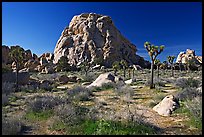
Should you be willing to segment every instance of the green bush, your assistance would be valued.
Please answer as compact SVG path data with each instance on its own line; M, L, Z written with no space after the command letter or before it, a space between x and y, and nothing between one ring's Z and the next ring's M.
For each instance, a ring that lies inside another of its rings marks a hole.
M63 103L64 100L60 98L51 96L37 96L35 99L28 104L29 111L34 112L41 112L45 110L49 110L54 108L56 106Z
M103 120L95 120L97 121L88 120L84 121L81 125L76 128L77 127L73 127L73 128L77 130L72 130L70 133L71 134L75 134L92 135L140 135L155 134L155 130L152 128L145 125L137 124L134 125L130 123L127 124L123 123L125 124L118 122L108 121L101 119Z
M182 88L193 87L197 88L199 85L200 83L201 82L197 80L192 78L186 78L188 79L184 78L178 78L175 82L174 84L176 84L174 85Z
M71 126L78 124L82 121L83 121L86 116L87 111L86 109L81 107L77 107L70 103L68 103L60 105L55 108L55 113L60 119L64 124L69 125L73 125Z
M67 93L68 99L74 101L87 101L91 98L90 97L92 94L91 90L87 88L80 86L74 86L73 88L68 90Z
M198 96L202 96L202 93L198 92L196 88L187 87L185 88L180 92L179 91L176 95L176 97L180 100L192 99Z
M26 113L25 117L26 119L36 121L36 120L39 121L46 120L52 116L54 115L53 110L46 110L38 112L32 111L30 111Z

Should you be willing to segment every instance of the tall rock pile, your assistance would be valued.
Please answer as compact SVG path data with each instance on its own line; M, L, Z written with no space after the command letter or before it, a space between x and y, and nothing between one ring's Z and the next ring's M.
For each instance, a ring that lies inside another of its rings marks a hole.
M85 60L89 60L87 61L91 63L98 59L102 59L105 66L110 67L114 61L119 61L123 59L127 61L130 64L139 64L136 55L136 50L137 52L136 46L129 42L120 32L115 26L111 18L108 16L101 15L93 13L84 13L73 17L69 25L63 30L54 50L54 63L57 63L61 56L67 56L69 61L68 63L72 65L79 65Z
M178 56L177 55L176 63L181 63L186 64L188 60L194 60L196 64L202 64L202 56L196 56L195 54L195 50L187 49L186 48L186 52L180 52Z
M46 53L42 54L39 58L36 54L33 53L33 55L30 49L26 50L19 46L18 45L9 47L5 45L2 45L2 67L5 68L11 68L8 70L16 70L16 65L15 63L9 55L11 50L11 48L21 48L23 52L23 59L22 63L19 64L20 69L23 71L34 72L32 71L42 72L44 69L45 73L51 72L49 71L53 71L49 69L53 69L54 65L53 64L53 54L51 53ZM47 68L47 72L46 71Z

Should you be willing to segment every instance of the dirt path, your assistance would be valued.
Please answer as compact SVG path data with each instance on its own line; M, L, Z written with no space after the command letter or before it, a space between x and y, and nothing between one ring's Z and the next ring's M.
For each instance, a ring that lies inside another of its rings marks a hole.
M153 108L149 106L149 102L151 102L153 98L154 94L151 90L146 87L140 86L136 86L134 87L135 91L135 96L134 96L131 104L130 105L130 109L132 113L139 116L143 121L161 129L161 131L157 131L161 134L164 135L179 135L190 134L193 132L187 127L186 127L184 123L186 119L188 118L183 115L178 113L168 117L159 115L159 114L152 109ZM107 105L108 103L107 108L111 108L117 110L120 115L125 116L122 118L126 118L124 117L127 116L127 105L126 105L117 99L117 97L114 101L113 99L116 95L112 92L114 91L107 90L107 91L96 92L96 98L101 101L105 102ZM164 92L163 95L167 95L176 92L176 91L173 86L168 86L164 89L167 91L171 91L169 92Z

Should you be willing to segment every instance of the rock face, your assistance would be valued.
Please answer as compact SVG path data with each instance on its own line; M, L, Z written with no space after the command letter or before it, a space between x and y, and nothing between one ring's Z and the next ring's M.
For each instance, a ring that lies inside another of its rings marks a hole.
M14 61L13 63L13 61L9 56L9 54L11 50L11 48L18 48L20 47L23 51L23 61L21 65L20 63L19 69L22 69L30 71L35 71L38 69L35 69L39 63L38 56L35 54L32 55L32 54L31 50L25 50L21 47L17 45L15 46L11 46L10 48L7 46L3 45L2 48L2 64L5 65L5 64L10 65L12 70L16 70L16 65Z
M153 110L157 112L159 112L157 113L163 116L170 116L175 109L179 107L179 104L175 97L173 95L169 95L165 97L160 103L153 107Z
M108 16L101 15L93 13L85 13L77 16L74 16L70 23L68 27L63 30L59 39L57 42L54 52L54 63L57 63L61 56L68 56L68 63L72 65L78 65L86 59L91 63L96 59L102 59L104 62L106 67L110 67L114 61L119 61L122 59L126 60L129 64L139 64L135 54L137 50L135 45L131 43L125 38L124 38L114 25L112 19Z
M189 60L193 59L197 65L198 64L201 63L202 65L202 56L197 56L195 55L195 51L190 49L187 49L186 52L180 52L178 56L177 55L176 63L182 63L186 64L188 60Z
M9 60L9 52L10 50L8 46L4 46L3 44L2 49L2 63L7 64Z
M114 74L109 73L105 73L100 75L99 76L94 82L87 86L87 88L95 86L95 87L99 87L103 85L104 83L115 82L122 81L122 79L113 75Z

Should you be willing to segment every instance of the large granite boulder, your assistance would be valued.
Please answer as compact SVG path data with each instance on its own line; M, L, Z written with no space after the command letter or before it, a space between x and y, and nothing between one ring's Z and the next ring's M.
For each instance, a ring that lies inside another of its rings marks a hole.
M196 56L195 51L196 50L186 49L186 52L180 52L177 57L176 62L177 63L181 63L186 64L188 60L194 60L195 64L202 64L202 56Z
M94 87L100 87L104 84L106 83L113 82L115 83L119 81L123 81L121 78L116 76L111 73L103 73L105 74L100 74L99 76L94 82L87 86L87 88Z
M127 61L130 64L139 64L135 53L137 52L136 46L126 39L115 26L111 18L108 16L92 13L84 13L73 17L69 25L63 30L54 50L54 63L57 63L61 56L67 56L69 64L74 65L80 65L86 58L91 64L94 60L98 59L102 59L106 67L111 67L114 61L119 61L123 59Z
M153 110L157 112L158 112L159 115L166 116L170 116L175 109L179 107L179 103L177 99L172 95L167 95L160 103L153 107Z

